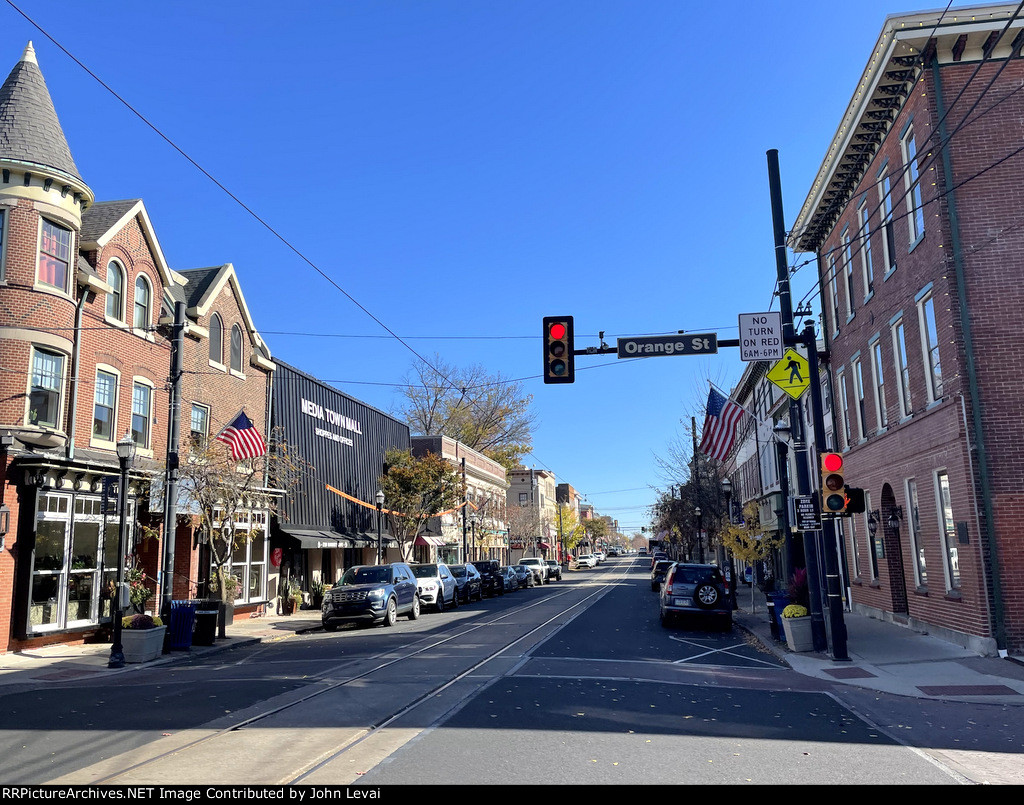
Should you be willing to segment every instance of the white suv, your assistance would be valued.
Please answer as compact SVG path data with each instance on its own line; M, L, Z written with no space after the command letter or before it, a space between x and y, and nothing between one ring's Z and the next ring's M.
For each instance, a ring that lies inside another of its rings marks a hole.
M519 564L527 566L534 570L536 575L541 579L543 583L550 583L551 580L548 571L548 567L544 559L536 557L527 557L519 560Z

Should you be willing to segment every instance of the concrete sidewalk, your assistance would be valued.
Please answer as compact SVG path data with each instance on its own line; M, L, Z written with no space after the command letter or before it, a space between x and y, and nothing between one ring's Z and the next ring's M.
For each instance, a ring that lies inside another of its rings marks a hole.
M790 652L784 643L772 637L763 599L750 612L750 600L741 594L734 620L738 627L750 633L767 649L799 673L836 684L851 685L882 692L927 699L1024 705L1024 664L1017 658L1006 659L982 657L951 643L895 624L845 612L850 661L835 662L827 654ZM23 652L0 655L0 692L4 686L75 682L133 672L158 665L168 665L250 644L279 641L320 627L319 611L301 610L290 616L270 614L254 618L239 615L227 629L227 638L216 640L213 646L193 646L190 651L173 651L152 662L115 669L107 668L110 644L47 647Z
M773 639L764 601L755 602L755 612L750 612L750 598L740 593L738 603L740 610L733 614L736 625L751 633L770 651L799 673L820 679L882 692L935 700L1024 705L1024 663L1018 658L983 657L952 643L900 625L848 612L844 614L849 660L833 661L827 654L811 652L795 653L790 651L783 640Z

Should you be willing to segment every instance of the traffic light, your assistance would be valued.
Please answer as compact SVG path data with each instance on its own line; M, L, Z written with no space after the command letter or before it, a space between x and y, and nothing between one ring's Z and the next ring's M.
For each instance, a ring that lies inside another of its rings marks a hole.
M820 454L822 513L841 514L845 513L848 501L844 475L844 461L842 455L838 453L824 452Z
M544 317L543 322L544 362L544 384L574 383L574 349L573 316L561 316L559 317Z

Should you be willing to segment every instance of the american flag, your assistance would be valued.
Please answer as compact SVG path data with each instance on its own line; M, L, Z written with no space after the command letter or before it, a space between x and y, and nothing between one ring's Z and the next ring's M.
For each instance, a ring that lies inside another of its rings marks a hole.
M721 461L725 460L733 444L737 426L745 414L745 410L712 388L709 393L705 420L699 449L704 454Z
M232 458L237 461L242 459L258 457L267 454L267 446L263 438L243 411L217 435L216 441L226 444L230 447Z

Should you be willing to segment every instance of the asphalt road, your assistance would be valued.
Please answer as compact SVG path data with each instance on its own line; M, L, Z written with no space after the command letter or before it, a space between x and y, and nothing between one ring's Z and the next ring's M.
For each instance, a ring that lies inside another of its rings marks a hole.
M1017 712L987 711L972 729L968 711L933 701L924 710L917 700L885 700L795 674L736 629L725 633L690 624L661 628L644 563L616 559L596 570L570 574L566 580L387 627L316 633L149 669L86 686L56 683L0 696L0 780L6 783L80 782L97 783L507 784L535 783L948 784L973 779L969 755L953 755L957 740L971 740L979 750L1014 763L1024 735Z

